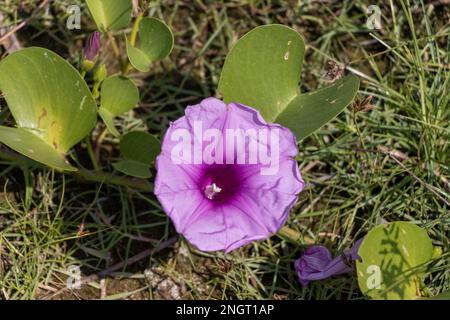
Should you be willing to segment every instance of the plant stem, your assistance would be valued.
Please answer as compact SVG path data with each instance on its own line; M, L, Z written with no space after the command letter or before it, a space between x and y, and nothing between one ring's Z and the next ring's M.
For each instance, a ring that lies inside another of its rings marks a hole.
M139 24L143 17L143 13L140 13L136 18L134 22L132 31L130 37L130 42L132 46L135 46L135 44L137 36L139 29Z
M95 82L92 89L92 94L95 100L96 99L98 98L100 94L99 91L100 83L99 81L95 81Z
M115 38L111 31L110 30L107 34L109 40L112 46L115 56L119 63L119 67L120 66L122 70L124 66L124 63L121 57L119 48L118 46Z
M132 31L130 37L130 44L134 47L136 42L137 36L139 29L139 24L143 17L143 13L140 13L136 18L134 22ZM128 59L126 66L123 70L123 74L127 74L131 69L132 68L130 63Z
M101 132L98 136L94 144L95 153L96 159L100 159L100 146L103 141L105 137L108 132L108 131L105 125Z
M287 238L292 241L292 242L297 243L302 239L305 244L311 245L315 243L314 239L311 238L307 236L303 236L303 237L296 231L286 226L283 226L278 233L280 235Z
M116 58L120 59L120 51L114 36L111 31L107 32L108 39L110 42L112 46L114 53L116 57Z
M153 184L147 180L136 178L131 178L123 176L117 176L111 173L102 171L94 171L83 169L79 169L78 171L70 172L63 172L66 174L72 175L74 178L83 182L99 183L103 183L126 187L136 190L147 192L153 192ZM14 162L15 165L21 165L33 163L33 161L17 153L1 148L0 149L0 158L9 161Z
M74 172L69 172L69 174L73 175L76 179L87 182L93 182L111 184L129 188L141 191L148 192L153 192L153 184L144 179L123 177L124 176L117 176L111 173L102 171L92 171L84 169L80 169Z
M93 149L92 144L91 137L89 136L88 135L85 139L87 150L91 161L94 169L96 171L100 170L100 167L98 163L96 155Z

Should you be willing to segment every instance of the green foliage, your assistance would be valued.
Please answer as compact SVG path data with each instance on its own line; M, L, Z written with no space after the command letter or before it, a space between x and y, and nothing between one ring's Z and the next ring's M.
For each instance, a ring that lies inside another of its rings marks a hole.
M369 34L360 21L368 3L364 1L331 1L325 5L319 1L310 1L300 8L296 1L280 6L271 1L255 5L244 0L231 8L226 1L199 11L168 1L143 1L139 4L176 27L177 53L169 68L180 76L151 76L142 83L142 104L150 106L147 113L130 112L124 116L125 126L140 130L152 129L158 138L166 129L169 121L182 116L187 103L194 103L212 92L230 44L241 34L262 23L284 23L298 30L307 30L308 53L303 67L302 86L308 92L320 87L315 80L325 72L324 67L329 59L347 63L361 75L361 94L373 96L371 111L355 113L355 117L340 117L302 143L299 163L307 186L285 224L298 232L300 244L313 239L342 250L348 243L349 237L360 237L360 231L372 228L379 219L398 220L407 218L417 223L426 222L435 244L441 246L443 254L430 265L426 278L431 293L444 292L450 288L449 230L449 207L437 194L450 202L448 194L449 114L448 37L450 27L442 17L443 6L435 5L435 1L423 1L423 7L410 1L392 1L392 10L383 11L383 28ZM141 280L143 268L151 269L156 278L172 280L180 285L182 297L188 299L267 299L334 300L362 298L355 277L349 275L310 283L306 289L299 284L292 263L301 254L301 246L290 246L285 238L275 235L268 241L256 242L233 255L205 254L188 247L185 240L133 266L131 257L158 245L175 234L153 195L128 183L143 181L106 172L82 170L74 175L53 175L51 170L29 170L24 181L20 170L13 170L21 160L10 158L0 146L0 180L4 181L0 195L0 299L150 299L167 298L164 287ZM51 10L40 10L32 21L32 29L18 34L22 46L42 45L66 51L59 43L65 43L72 49L63 57L76 62L78 58L73 42L80 41L80 34L61 26L67 7L84 1L49 1ZM83 275L88 276L120 263L124 266L108 277L106 291L99 279L83 286L81 290L59 290L66 288L66 276L73 265L82 266ZM27 17L42 2L11 0L1 4L5 25L15 25L16 19ZM101 164L110 163L118 147L108 135L101 149ZM104 40L101 61L117 65L109 42ZM400 165L389 156L376 150L379 146L408 157ZM0 121L7 124L12 118L1 97ZM95 28L88 20L83 19L83 30ZM80 158L86 159L86 149L76 148ZM22 203L32 203L31 211ZM201 277L192 277L201 270Z
M133 131L123 136L120 142L120 150L123 157L129 160L137 161L148 164L151 164L160 152L161 148L159 140L152 135L146 132L140 131Z
M86 0L86 3L93 18L96 23L97 27L101 32L112 31L121 29L125 28L129 25L131 18L132 4L132 0Z
M307 136L338 115L354 98L359 87L359 80L353 75L330 87L311 93L302 95L298 89L305 48L303 38L294 30L282 25L266 25L254 29L242 37L232 49L226 59L221 76L218 90L223 95L225 102L239 102L257 109L268 122L278 122L290 128L297 136L298 140Z
M128 175L143 178L148 178L152 176L149 168L159 153L161 148L159 140L149 133L141 131L133 131L123 136L120 142L120 150L123 159L113 165L115 169Z
M124 76L118 75L113 75L103 81L101 89L101 105L99 109L99 113L106 125L109 131L115 136L119 136L119 131L114 127L113 118L134 108L139 103L139 91L135 84L129 79Z
M95 125L97 116L96 104L88 87L76 69L66 61L51 51L43 48L28 48L10 55L0 63L0 89L4 94L10 110L19 129L1 129L5 134L0 135L0 141L17 151L35 160L57 169L66 170L76 170L67 164L64 158L64 154L88 134Z
M395 222L384 225L380 225L373 229L367 234L362 243L358 253L362 261L357 263L358 281L361 291L365 294L375 299L413 299L421 297L422 279L424 272L424 264L428 263L433 257L433 245L425 230L409 222Z
M0 126L0 141L9 147L22 154L34 160L56 169L71 171L77 170L68 163L61 154L51 145L47 143L31 131L23 128L13 128L2 126Z
M274 121L279 113L286 108L290 101L299 94L298 86L304 58L305 45L303 39L294 29L281 25L267 25L255 28L242 37L234 46L228 54L223 67L218 90L223 96L226 103L233 102L239 102L258 109L267 121Z
M130 176L131 176L144 179L151 178L152 176L149 165L146 164L141 162L130 160L122 159L115 163L113 163L113 167L118 171Z
M277 117L275 121L291 129L299 141L306 137L338 115L343 109L353 101L359 87L359 80L356 76L350 75L330 86L310 93L300 94L290 102L287 106Z
M150 68L150 64L155 61L160 60L168 56L172 50L174 42L173 34L166 24L159 19L146 17L141 20L139 24L139 47L135 46L127 39L126 44L127 52L129 60L133 67L142 72L147 72Z

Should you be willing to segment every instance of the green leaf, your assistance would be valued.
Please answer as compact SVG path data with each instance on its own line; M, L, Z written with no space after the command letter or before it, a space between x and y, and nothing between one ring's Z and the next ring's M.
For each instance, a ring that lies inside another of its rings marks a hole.
M120 135L119 131L115 128L114 121L114 116L107 110L103 108L100 108L98 112L99 112L99 114L106 126L109 132L115 136L115 137L119 137Z
M93 18L96 23L97 27L100 31L104 32L112 30L116 30L126 28L129 24L131 20L132 4L132 0L86 0L86 3L91 14Z
M150 165L160 152L161 148L159 140L149 133L141 131L133 131L123 136L120 142L120 149L123 159L113 165L115 169L128 175L145 179L151 177Z
M146 164L141 162L130 160L121 160L113 164L113 167L118 171L131 176L146 179L150 178L152 175L150 170L149 165Z
M133 131L123 136L120 142L120 150L122 155L124 159L136 161L147 164L151 164L159 153L160 153L161 147L160 141L155 137L147 132L139 131Z
M433 253L433 248L432 243L425 230L409 222L394 222L386 225L379 225L369 232L364 239L358 252L363 262L357 262L358 283L362 292L374 299L415 299L420 297L420 289L422 282L422 278L424 271L424 265L432 259Z
M172 50L174 42L173 34L168 26L162 21L158 19L154 18L146 17L141 20L139 28L140 49L148 56L151 61L161 60L169 55Z
M118 132L114 127L113 118L134 108L139 101L139 91L133 82L129 79L120 75L109 76L103 83L101 91L101 105L99 111L100 115L104 121L109 131L116 136L120 136Z
M307 94L300 94L299 83L305 48L303 38L294 30L282 25L266 25L255 28L242 37L231 50L226 59L221 76L218 89L226 103L235 102L241 103L257 109L267 122L277 122L291 129L296 135L298 140L303 139L339 114L354 98L359 87L359 80L354 76L350 76L329 87Z
M226 103L237 102L244 104L259 110L266 121L273 122L277 116L299 93L298 87L304 56L305 47L303 39L294 29L281 25L266 25L255 28L242 37L230 51L223 67L218 89Z
M115 75L109 77L103 82L101 90L101 107L109 111L113 116L117 116L128 111L132 109L136 106L139 101L139 93L138 89L133 82L129 79L123 76L119 75Z
M173 34L167 25L161 20L154 18L146 17L141 20L139 24L139 47L133 46L127 38L126 42L127 52L130 62L133 66L133 67L142 72L149 72L150 64L155 61L160 60L168 56L172 50L174 42Z
M2 126L0 126L0 141L9 147L24 155L48 166L61 170L72 171L78 170L66 162L63 155L58 153L53 147L40 138L35 134L28 130L20 128L13 128Z
M359 88L359 80L356 76L350 75L330 86L310 93L301 94L292 100L285 109L278 116L275 121L276 122L291 129L296 136L298 140L303 139L333 119L347 107L353 100Z
M146 54L139 49L132 46L129 40L127 38L126 40L126 44L127 54L130 62L133 67L138 70L142 72L148 72L150 69L150 65L152 61L150 59Z
M0 89L4 94L6 101L18 127L30 132L44 142L54 150L53 154L62 156L73 146L85 137L93 128L97 120L97 109L96 104L88 87L76 69L61 57L51 51L41 48L27 48L12 54L0 62ZM43 161L43 157L37 154L24 152L27 148L18 143L11 144L7 139L0 139L5 144L9 143L11 148L23 153L36 161L61 169L66 166L60 164L56 165L54 161Z

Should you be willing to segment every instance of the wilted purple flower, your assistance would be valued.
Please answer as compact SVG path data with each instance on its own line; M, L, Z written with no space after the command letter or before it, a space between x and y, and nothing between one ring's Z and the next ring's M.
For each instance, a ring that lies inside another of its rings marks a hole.
M363 239L362 237L351 248L344 251L343 254L333 259L329 250L323 246L315 245L308 248L300 258L295 261L295 268L300 282L303 286L307 286L310 281L320 280L337 275L350 272L354 270L353 263L354 261L359 260L358 251Z
M96 58L98 54L100 47L100 32L96 31L95 30L90 36L84 48L84 58L85 60L94 61Z
M197 105L187 107L184 116L171 124L163 140L161 153L156 160L157 175L155 181L155 193L166 212L172 220L177 231L182 234L199 249L205 251L223 250L229 252L252 241L266 238L271 234L277 232L286 220L289 213L304 185L295 158L298 152L295 137L288 129L276 124L267 124L257 111L247 106L236 103L226 104L216 98L207 98ZM230 132L248 133L240 150L238 139L231 138Z

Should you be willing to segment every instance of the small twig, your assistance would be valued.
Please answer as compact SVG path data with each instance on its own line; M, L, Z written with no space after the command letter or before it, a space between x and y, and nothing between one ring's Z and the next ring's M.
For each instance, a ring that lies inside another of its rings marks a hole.
M107 33L108 39L112 46L112 48L116 57L116 58L120 58L120 51L114 36L111 31L108 31Z
M106 278L104 278L100 280L100 299L104 299L107 295L106 280Z
M22 46L19 41L16 35L14 34L7 39L3 42L3 45L6 51L10 54L14 52L18 51L22 49ZM6 31L7 33L7 28L3 27L1 27L2 24L3 26L4 16L0 12L0 36L3 36Z
M147 249L124 261L116 264L110 267L95 274L86 277L81 280L81 284L86 284L95 281L108 275L118 270L122 269L150 256L174 244L178 239L178 235L176 235L163 242L158 246L154 248Z
M50 0L43 0L39 6L32 12L31 16L24 20L20 23L14 27L9 31L4 34L0 39L0 44L10 37L15 33L21 29L31 20L32 20L37 13L46 6L49 1Z
M150 256L158 252L171 246L178 240L178 236L176 235L163 242L158 246L154 248L147 249L134 256L130 258L125 261L118 263L110 267L95 274L90 275L85 277L81 279L80 284L83 285L96 281L105 277L118 270L122 269ZM50 297L51 298L56 296L69 289L66 287L64 287Z
M108 132L107 128L108 127L104 126L101 132L100 132L95 140L94 145L96 159L100 159L100 147L102 143Z
M289 239L294 242L298 242L299 240L303 238L303 242L309 245L311 245L315 243L315 240L310 237L305 235L305 236L302 237L298 232L293 229L290 228L286 226L282 228L281 229L278 233L279 233L279 235L283 236Z
M306 173L310 171L315 167L316 167L316 165L320 164L320 161L319 160L316 160L309 162L302 170L301 169L302 173Z

